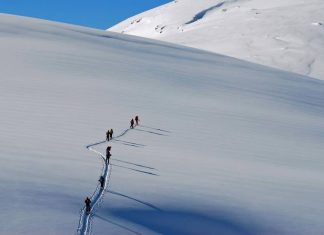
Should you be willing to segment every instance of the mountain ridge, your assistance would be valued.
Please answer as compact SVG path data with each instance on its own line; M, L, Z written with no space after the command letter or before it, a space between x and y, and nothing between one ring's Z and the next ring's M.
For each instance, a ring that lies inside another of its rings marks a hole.
M188 0L177 0L132 17L108 29L110 31L157 39L206 50L265 65L317 78L324 79L324 69L321 65L324 61L324 23L324 2L320 0L305 1L299 0L278 1L252 0L229 0L225 1L205 0L196 1Z

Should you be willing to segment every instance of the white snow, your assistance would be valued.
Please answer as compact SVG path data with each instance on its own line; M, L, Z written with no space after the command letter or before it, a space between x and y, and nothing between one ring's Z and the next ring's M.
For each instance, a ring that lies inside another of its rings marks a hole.
M116 136L129 128L129 120L139 114L140 125L112 143L112 163L109 187L92 220L92 234L271 234L314 235L323 233L324 203L324 82L307 77L270 68L207 52L152 40L63 24L1 14L0 19L0 111L0 209L0 234L76 234L85 198L95 191L102 169L101 159L94 153L87 150L86 146L103 141L107 128L113 128ZM107 143L91 147L104 154Z
M111 31L119 32L171 42L227 55L253 62L322 79L324 79L324 30L323 24L324 20L324 0L318 0L233 0L178 0L135 16L124 21L109 29Z

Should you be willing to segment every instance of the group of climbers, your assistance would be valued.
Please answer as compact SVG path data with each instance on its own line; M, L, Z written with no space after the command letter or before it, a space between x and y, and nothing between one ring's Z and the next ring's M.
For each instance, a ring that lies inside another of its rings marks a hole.
M88 196L85 200L86 210L87 213L89 214L91 210L91 200ZM107 165L109 165L109 161L111 156L112 156L110 152L111 150L111 146L108 146L106 149L106 158L105 160ZM108 129L108 131L106 133L106 140L109 141L113 139L113 129ZM130 124L130 128L132 129L134 128L134 124L139 125L139 117L137 116L135 116L135 123L133 118L132 120L131 118ZM101 190L103 190L105 185L105 178L104 176L100 176L99 180Z
M86 210L87 213L89 214L91 210L91 200L88 196L85 200ZM104 176L100 176L99 180L97 181L99 181L101 190L103 190L105 185L105 178Z
M109 130L106 132L106 140L108 141L112 139L113 137L113 129L109 129L111 130L107 129Z
M130 128L133 129L134 127L134 119L131 119L130 124ZM139 123L139 117L137 116L135 116L135 121L137 126Z

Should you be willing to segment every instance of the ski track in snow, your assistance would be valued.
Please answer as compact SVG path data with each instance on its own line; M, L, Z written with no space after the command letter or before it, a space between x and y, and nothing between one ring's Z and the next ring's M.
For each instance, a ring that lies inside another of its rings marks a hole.
M105 192L108 186L111 172L111 165L107 164L103 155L103 154L95 150L88 146L87 145L87 149L94 152L99 155L103 160L103 166L102 175L104 176L105 180L105 184L103 189L100 188L99 183L96 188L96 189L91 197L92 204L91 205L91 212L87 214L85 206L81 209L79 224L77 232L78 235L83 235L90 234L91 228L91 219L93 215L95 210L99 205L103 198ZM102 144L103 142L99 143Z
M93 144L87 145L86 148L90 151L94 152L102 158L103 162L102 176L105 178L105 182L104 187L102 190L99 183L98 183L95 191L94 192L91 197L91 209L90 213L86 213L86 208L84 205L82 209L81 208L79 224L76 235L87 235L91 233L92 218L93 218L96 208L98 208L103 199L105 192L109 191L108 190L108 187L113 164L108 164L105 160L105 156L100 152L92 148L94 146L103 144L108 142L105 140ZM125 130L119 135L114 137L109 141L121 141L117 139L127 134L127 132L134 129L129 128ZM156 129L156 130L160 130L162 132L165 130ZM136 124L134 128L137 126ZM149 174L153 174L155 173L151 173ZM141 126L144 127L145 129L145 126ZM142 125L137 125L140 126ZM148 173L150 172L145 172Z

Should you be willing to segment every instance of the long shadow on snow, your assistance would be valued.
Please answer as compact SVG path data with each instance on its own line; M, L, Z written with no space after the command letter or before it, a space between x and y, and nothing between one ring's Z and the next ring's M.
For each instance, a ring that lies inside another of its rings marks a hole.
M125 135L130 129L131 128L124 130L120 135L113 137L114 138L111 140L117 141L121 141L116 139L117 138L119 138ZM86 146L86 148L88 148L98 145L102 144L109 141L104 140L102 141L100 141ZM141 144L132 143L134 144L142 146Z
M163 132L171 133L171 131L166 130L158 128L148 126L144 125L143 125L139 124L141 125L137 125L141 127L150 129Z
M97 214L94 215L94 216L102 220L117 226L118 227L119 227L132 233L136 234L141 235L141 233L139 233L125 226L115 222L110 219L108 219L104 217Z
M118 159L114 159L111 161L116 161L132 165L148 169L153 170L157 170L155 168L146 166L143 165L130 162Z
M165 134L159 133L151 131L141 129L137 128L133 129L136 131L140 131L148 133L157 135L162 136L168 136Z
M118 143L129 146L136 147L144 147L146 146L142 144L138 144L133 142L126 141L114 139L113 138L112 142L117 143Z
M146 171L144 171L132 168L119 165L113 164L110 165L114 166L130 170L146 174L157 176L160 176L157 174ZM111 160L114 161L114 160L115 159Z
M147 206L157 211L163 212L161 211L163 210L159 208L150 203L146 202L143 201L132 197L128 196L124 194L109 190L108 191L108 192L114 195L120 196L131 200L135 201L139 203Z
M216 212L212 215L206 215L196 211L184 210L167 210L162 211L138 209L130 209L106 208L100 212L103 218L111 217L113 216L129 222L137 224L157 233L162 234L178 235L205 234L215 234L238 235L252 235L261 234L266 230L260 226L255 224L255 218L251 218L252 223L245 224L227 213L222 211Z

